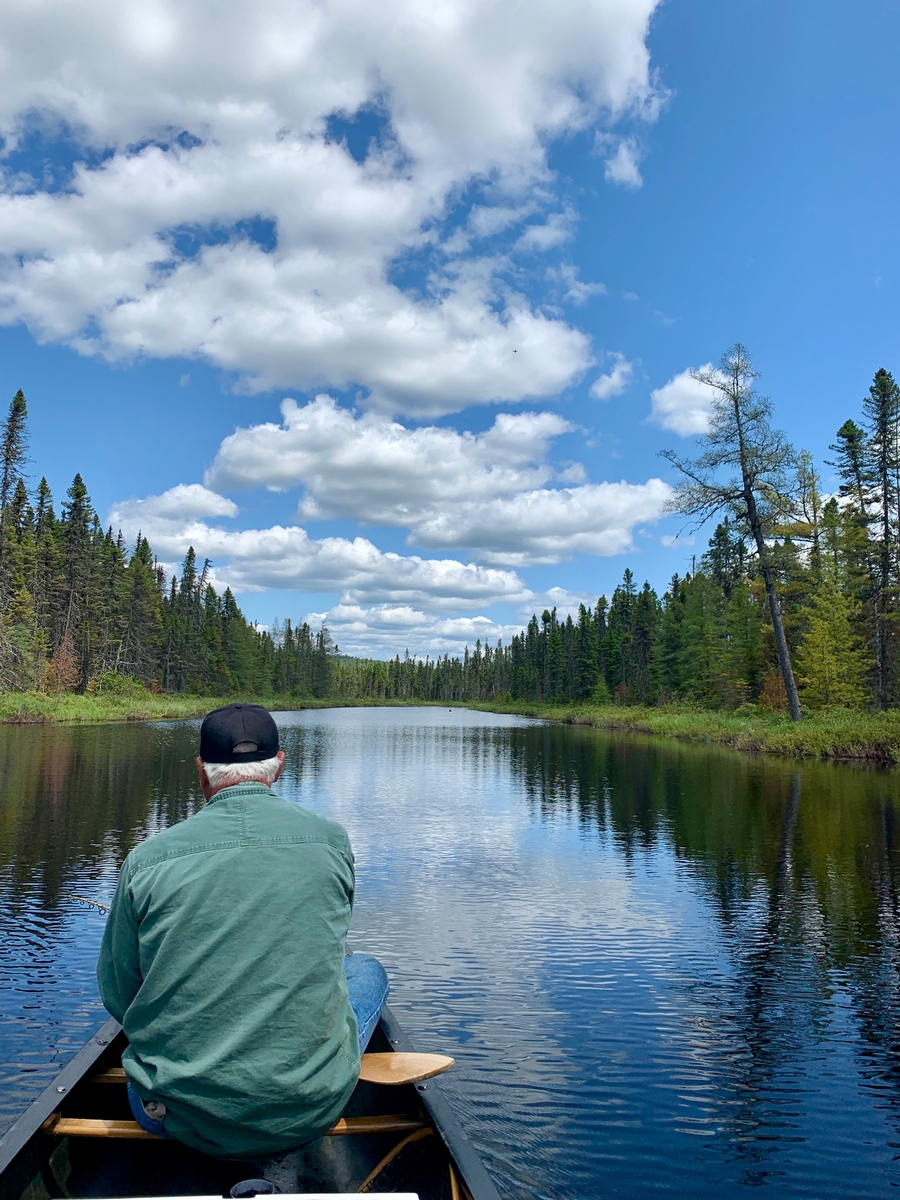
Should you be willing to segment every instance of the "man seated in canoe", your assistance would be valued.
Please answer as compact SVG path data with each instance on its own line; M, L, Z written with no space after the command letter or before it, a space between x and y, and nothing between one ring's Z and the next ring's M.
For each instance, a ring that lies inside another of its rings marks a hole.
M344 957L354 894L354 858L344 828L280 797L271 788L281 774L285 758L271 714L259 705L232 704L209 713L200 730L199 783L208 803L191 817L140 843L125 859L103 939L97 973L104 1006L123 1026L130 1043L123 1057L132 1111L140 1126L215 1156L249 1158L279 1154L322 1136L340 1115L357 1082L361 1054L375 1028L388 991L386 973L375 958L361 954Z

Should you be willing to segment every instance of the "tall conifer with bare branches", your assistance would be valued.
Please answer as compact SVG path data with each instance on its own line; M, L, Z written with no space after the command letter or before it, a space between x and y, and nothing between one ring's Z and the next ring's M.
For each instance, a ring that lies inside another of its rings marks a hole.
M791 716L795 721L801 717L800 702L784 627L768 541L780 524L794 512L793 486L797 457L784 434L771 426L772 405L770 399L760 396L753 385L759 374L753 369L745 346L736 342L721 358L718 369L695 372L694 378L715 391L708 431L700 438L701 452L695 460L682 457L669 450L662 453L682 475L668 509L697 519L700 524L723 510L731 512L755 544L775 638L776 653Z

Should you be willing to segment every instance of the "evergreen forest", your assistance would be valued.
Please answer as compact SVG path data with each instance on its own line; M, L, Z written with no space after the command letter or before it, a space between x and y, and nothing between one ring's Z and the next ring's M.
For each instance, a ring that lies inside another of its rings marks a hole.
M128 547L119 532L102 527L80 474L73 479L57 513L45 478L30 490L27 480L27 404L21 391L13 398L0 440L0 689L93 692L142 688L169 693L310 697L356 700L489 701L632 705L683 703L729 711L751 705L772 711L789 710L792 685L804 709L888 709L900 706L900 388L887 370L878 370L857 414L836 430L830 462L840 482L836 494L823 495L816 465L807 453L796 453L768 423L772 407L752 392L752 371L739 345L722 358L722 368L733 369L734 388L722 384L723 401L700 459L687 461L667 455L686 479L671 510L718 520L707 546L684 576L674 575L662 596L627 569L612 595L561 619L554 610L536 615L508 645L476 645L461 657L398 655L388 661L341 656L328 631L285 621L263 630L247 621L229 589L220 596L209 581L210 566L189 549L178 575L167 576L144 536ZM730 490L709 472L731 436L741 468Z
M335 650L325 629L313 632L306 623L295 629L288 620L274 631L260 630L246 620L229 588L220 596L209 582L209 562L198 563L193 549L188 550L178 576L167 577L146 539L139 535L133 547L126 547L121 533L102 527L80 474L75 475L57 514L46 478L42 478L32 493L26 485L27 445L27 402L21 389L11 401L0 447L0 690L63 692L122 692L136 686L169 693L328 696Z

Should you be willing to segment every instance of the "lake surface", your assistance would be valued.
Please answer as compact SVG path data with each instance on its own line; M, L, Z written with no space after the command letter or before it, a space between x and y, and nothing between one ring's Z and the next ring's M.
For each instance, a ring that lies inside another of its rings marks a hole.
M286 797L343 822L354 841L359 882L351 945L381 956L392 979L392 1006L421 1049L451 1052L459 1061L444 1085L504 1194L516 1197L877 1197L900 1185L900 860L897 772L820 764L800 765L459 709L323 709L278 716L288 764L280 789ZM0 726L0 1129L6 1128L103 1019L93 973L105 915L68 896L110 899L120 861L137 841L194 811L202 801L193 778L197 723L77 728Z

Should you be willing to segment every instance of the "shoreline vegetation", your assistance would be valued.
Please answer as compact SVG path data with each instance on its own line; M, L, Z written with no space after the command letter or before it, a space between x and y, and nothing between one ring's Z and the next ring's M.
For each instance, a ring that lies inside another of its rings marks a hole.
M0 725L91 724L189 719L201 717L216 707L243 702L263 705L273 711L283 711L343 707L406 707L423 705L430 702L417 700L350 699L286 695L264 696L231 694L223 697L156 693L133 688L126 694L98 694L27 692L0 692ZM461 703L452 707L468 707Z
M157 559L143 533L129 549L122 531L104 530L80 475L76 475L57 516L46 478L32 492L26 484L27 403L19 390L0 429L0 723L79 723L192 718L226 702L250 697L277 709L394 704L466 706L786 756L900 764L900 387L887 370L879 369L863 402L863 425L846 420L832 449L840 487L826 501L811 455L795 452L770 424L771 403L752 386L756 376L742 346L735 345L705 382L719 392L696 460L666 455L683 477L671 506L698 522L721 516L706 549L661 595L627 569L612 595L564 614L547 608L505 643L478 640L461 654L406 652L384 660L341 654L328 629L286 619L264 627L247 619L229 588L217 593L210 564L188 547L179 573Z
M612 731L631 732L782 757L874 763L889 766L900 764L900 711L873 713L845 709L809 713L796 723L788 714L751 710L715 711L675 705L662 707L606 705L602 706L529 703L468 703L464 707L493 712L507 713Z
M267 697L249 696L242 699L279 711L344 707L401 707L422 706L460 708L522 716L625 733L637 733L781 757L866 762L888 766L900 765L900 711L868 713L846 709L808 714L798 723L787 715L744 708L725 712L671 704L664 707L561 704L521 701L450 701L293 696L279 695ZM234 695L223 697L156 694L134 690L129 695L58 693L0 693L0 724L91 724L200 718L213 708L241 700Z

